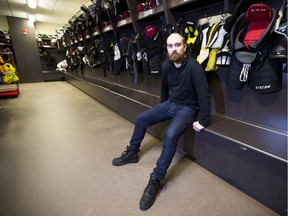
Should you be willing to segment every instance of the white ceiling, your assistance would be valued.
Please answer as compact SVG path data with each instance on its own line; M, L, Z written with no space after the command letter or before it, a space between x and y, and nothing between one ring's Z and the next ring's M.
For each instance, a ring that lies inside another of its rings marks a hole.
M0 16L9 16L23 18L28 18L28 14L35 15L36 20L35 21L35 25L41 25L46 24L56 26L62 26L68 23L68 20L80 10L81 5L88 5L92 4L91 0L37 0L37 8L33 9L29 8L27 4L27 0L0 0Z

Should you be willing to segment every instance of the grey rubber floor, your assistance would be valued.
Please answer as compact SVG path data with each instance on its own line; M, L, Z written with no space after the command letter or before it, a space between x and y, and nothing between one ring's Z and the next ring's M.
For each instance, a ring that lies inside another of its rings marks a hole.
M153 216L268 216L277 214L185 157L179 153L176 154L165 180L165 185L153 206L145 212L139 210L139 200L148 181L150 173L154 167L161 150L161 142L147 134L144 139L140 155L140 162L136 164L131 164L121 167L115 167L111 165L112 159L122 153L129 141L133 128L132 124L68 83L64 82L44 82L42 83L20 84L20 94L17 98L1 99L0 126L0 216L136 216L140 215Z

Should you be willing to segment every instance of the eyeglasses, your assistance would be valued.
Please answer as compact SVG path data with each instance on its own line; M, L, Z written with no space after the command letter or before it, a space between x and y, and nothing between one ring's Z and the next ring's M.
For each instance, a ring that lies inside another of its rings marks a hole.
M182 43L178 42L179 43L171 44L167 44L167 48L171 49L171 47L172 49L174 45L177 49L178 48L182 46Z

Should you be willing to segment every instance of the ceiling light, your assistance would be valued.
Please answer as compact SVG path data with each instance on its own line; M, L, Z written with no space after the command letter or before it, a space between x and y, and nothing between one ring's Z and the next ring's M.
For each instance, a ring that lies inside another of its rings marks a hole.
M28 6L31 8L35 9L37 5L37 0L28 0Z
M28 17L29 21L33 23L34 21L35 23L35 15L32 15L28 14Z

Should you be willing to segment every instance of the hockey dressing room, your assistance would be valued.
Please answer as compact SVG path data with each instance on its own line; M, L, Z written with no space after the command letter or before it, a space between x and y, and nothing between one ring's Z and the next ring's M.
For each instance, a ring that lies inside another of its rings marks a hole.
M112 216L171 215L188 216L287 216L287 13L287 0L215 0L52 0L2 0L0 5L0 211L2 216Z

